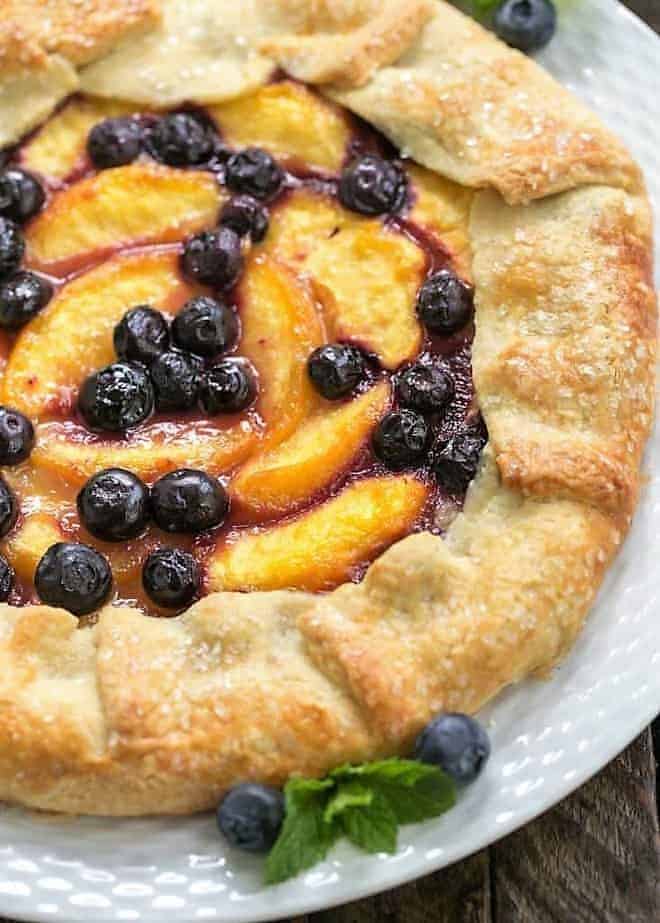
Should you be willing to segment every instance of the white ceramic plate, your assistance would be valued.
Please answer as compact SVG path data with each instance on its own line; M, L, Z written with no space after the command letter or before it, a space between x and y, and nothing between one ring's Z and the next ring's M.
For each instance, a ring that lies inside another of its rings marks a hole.
M251 923L287 917L366 896L430 872L478 850L549 808L610 761L660 710L660 429L648 451L649 482L631 535L609 575L588 625L568 660L550 681L525 683L501 696L483 715L492 736L493 755L484 776L466 792L455 809L440 820L402 830L398 855L370 857L340 845L326 862L297 880L266 890L261 885L261 862L222 848L212 817L124 821L46 818L7 808L0 819L0 878L0 914L35 921L138 921L178 923L202 920ZM549 69L590 103L622 135L644 167L654 201L660 209L660 43L657 37L614 0L575 0L562 17L560 32L542 58Z

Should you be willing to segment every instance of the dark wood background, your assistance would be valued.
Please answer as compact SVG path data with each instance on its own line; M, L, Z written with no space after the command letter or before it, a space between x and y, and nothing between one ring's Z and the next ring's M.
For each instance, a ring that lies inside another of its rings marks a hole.
M659 792L656 786L656 771L660 750L660 718L611 764L577 792L531 824L472 857L407 886L353 904L291 920L286 923L660 923L660 837L658 825ZM626 0L626 4L660 32L660 0Z

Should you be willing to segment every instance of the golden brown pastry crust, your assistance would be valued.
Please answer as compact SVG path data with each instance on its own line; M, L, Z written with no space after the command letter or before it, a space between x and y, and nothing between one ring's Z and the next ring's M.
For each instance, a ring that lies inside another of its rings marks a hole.
M420 21L404 34L387 19L397 4L375 5L368 0L304 3L300 0L260 2L249 37L227 64L232 94L268 79L267 53L293 73L322 83L322 90L377 125L417 161L477 191L472 205L470 231L477 310L473 368L478 398L491 438L465 506L443 539L424 532L400 541L374 562L361 584L346 584L327 596L296 593L211 594L175 620L150 619L129 608L105 608L94 627L80 630L74 616L46 607L0 608L0 796L50 810L113 814L185 812L211 807L228 784L249 778L281 782L292 773L318 774L338 763L405 750L430 715L443 708L474 711L506 685L534 673L545 673L570 649L606 570L624 536L637 499L641 453L652 421L656 328L649 207L638 169L625 150L591 114L538 68L447 6L434 1L431 20L424 25L428 3L411 3ZM90 88L132 86L122 47L88 71ZM328 67L325 52L334 40L349 44L344 72ZM383 48L358 66L353 50L379 46L369 35L383 37ZM29 43L28 70L54 61ZM152 49L155 33L128 41ZM224 2L198 4L215 15ZM177 3L165 3L165 29ZM189 99L193 78L178 91ZM206 90L222 99L219 85Z

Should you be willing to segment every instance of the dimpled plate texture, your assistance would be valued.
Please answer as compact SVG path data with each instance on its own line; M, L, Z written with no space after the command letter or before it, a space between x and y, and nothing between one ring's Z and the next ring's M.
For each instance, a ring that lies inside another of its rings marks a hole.
M233 923L278 919L356 899L428 873L472 853L545 811L601 768L641 731L660 710L660 567L660 428L647 452L648 483L631 535L612 569L585 630L567 661L548 682L526 682L500 696L482 715L492 737L493 754L485 773L461 798L456 808L440 820L402 829L397 855L369 857L341 844L324 863L298 879L268 890L261 886L261 861L223 848L211 816L178 819L108 820L43 817L9 807L0 816L0 914L35 921L139 921L176 923L211 920ZM614 0L572 0L561 16L560 33L542 56L542 63L593 107L625 139L644 168L656 209L660 210L660 79L658 38Z

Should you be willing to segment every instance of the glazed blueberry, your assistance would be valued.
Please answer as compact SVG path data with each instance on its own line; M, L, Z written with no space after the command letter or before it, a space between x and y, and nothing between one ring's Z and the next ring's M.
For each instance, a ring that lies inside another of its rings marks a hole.
M449 371L437 365L418 362L401 373L396 383L396 393L400 404L423 413L438 413L444 410L453 397L454 391L454 384L453 379Z
M483 768L490 754L490 743L487 733L477 721L465 714L448 713L440 715L428 724L417 739L414 756L419 761L438 766L459 784L466 784L474 781Z
M448 439L439 439L433 447L431 462L431 469L438 483L450 493L458 494L465 491L477 472L480 455L487 439L485 431L482 426L472 426L456 433Z
M185 276L193 281L223 289L230 287L237 279L242 269L243 263L240 239L234 230L228 227L221 227L217 230L202 232L188 239L185 244L181 264Z
M149 491L145 484L134 474L121 468L109 468L98 472L88 480L77 496L77 507L81 521L91 534L104 541L115 542L133 538L140 534L146 526L149 514Z
M366 375L365 359L360 350L353 346L342 344L327 344L315 350L308 358L308 374L317 391L325 398L331 400L339 399L348 395L363 381Z
M233 229L241 237L249 235L253 243L261 242L267 233L269 222L269 214L267 208L249 195L237 195L224 205L220 217L220 224Z
M0 217L0 280L12 274L19 266L25 252L25 242L17 224L9 218Z
M554 3L549 0L503 0L496 10L493 23L496 34L509 45L525 52L539 50L547 44L555 33L557 22L557 15Z
M407 182L405 173L395 164L372 154L360 157L347 166L342 173L339 185L339 199L346 208L365 215L378 215L395 212L404 205L407 195Z
M222 360L206 371L202 377L200 393L200 403L205 412L212 416L225 413L238 413L248 408L254 401L257 391L256 375L251 365L245 360L237 357Z
M199 358L176 350L170 350L161 354L155 359L150 368L150 373L155 395L156 408L160 411L181 411L190 409L196 405L199 392L202 363Z
M234 345L238 337L238 321L235 312L222 302L207 296L199 296L188 301L173 321L172 330L173 339L179 347L202 356L210 357L225 351Z
M100 169L116 167L128 164L136 160L142 150L142 129L140 123L135 119L129 117L107 118L93 127L88 135L87 146L88 155L94 166Z
M279 790L269 786L253 783L244 783L231 788L217 807L217 821L219 829L230 845L251 852L261 853L269 851L277 839L284 820L285 806L283 793Z
M126 362L118 362L109 365L88 377L81 387L78 402L79 411L90 428L111 431L122 431L135 426L144 421L153 412L154 402L153 388L146 369L141 364Z
M180 608L187 605L198 595L201 584L201 575L199 566L193 555L178 549L165 548L152 552L145 560L142 572L142 583L147 594L157 605L167 608Z
M4 537L11 529L15 523L18 515L18 505L13 493L3 478L0 477L0 537Z
M95 549L83 544L60 542L51 546L40 560L35 573L35 587L42 602L52 606L61 607L78 616L88 614L101 606L109 597L112 587L112 573L107 559Z
M0 465L11 466L21 463L28 458L33 448L35 435L33 426L29 419L18 411L0 405Z
M29 271L19 271L0 284L0 327L12 330L17 330L31 320L48 302L52 296L53 290L52 285L45 279Z
M417 301L417 312L422 322L431 332L442 335L450 335L466 325L473 315L473 290L449 270L440 270L426 280L420 289Z
M159 355L168 349L170 340L168 324L161 313L147 305L139 305L129 310L115 327L113 338L115 350L119 358L129 360L139 361L149 365Z
M147 143L150 152L157 160L172 166L193 166L207 161L213 152L213 138L209 127L203 123L201 119L190 113L183 112L170 114L161 117L150 130Z
M411 410L404 409L386 414L375 429L372 442L375 454L389 469L398 470L421 463L426 457L430 433L428 425L421 415Z
M224 521L229 509L229 498L224 488L220 482L201 471L190 469L179 469L159 479L152 487L151 500L153 518L157 525L166 532L189 533L198 533L216 527Z
M18 223L23 223L38 213L41 209L45 200L45 194L40 182L30 173L17 167L10 167L0 173L0 215L9 218Z
M249 147L232 155L226 163L225 183L234 193L244 193L260 200L264 200L270 198L278 192L284 180L284 174L274 158L265 150L255 147Z
M9 564L4 556L0 555L0 602L6 602L13 587L15 574L12 568Z

